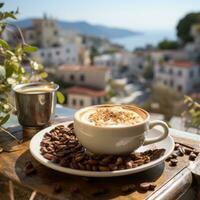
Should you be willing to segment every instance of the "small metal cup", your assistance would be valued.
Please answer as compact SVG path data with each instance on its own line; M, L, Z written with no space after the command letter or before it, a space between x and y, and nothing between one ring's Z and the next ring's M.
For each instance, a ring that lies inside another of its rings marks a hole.
M22 84L16 85L13 89L15 96L15 101L17 112L18 120L21 125L22 125L24 129L40 129L44 127L49 124L50 121L54 118L56 103L56 95L55 93L59 87L57 84L51 83L46 83L36 82L34 83ZM28 88L28 90L32 89L33 88L39 88L39 90L32 93L30 92L26 92Z

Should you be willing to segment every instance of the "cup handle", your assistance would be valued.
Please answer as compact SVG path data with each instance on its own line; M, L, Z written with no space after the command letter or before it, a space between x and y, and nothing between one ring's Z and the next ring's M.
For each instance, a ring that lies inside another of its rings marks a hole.
M154 143L160 141L164 139L168 136L169 132L169 130L168 126L165 122L158 120L154 120L153 122L152 120L149 124L149 129L151 129L155 126L162 126L162 127L164 131L160 136L149 139L145 138L144 144L142 145L146 145Z

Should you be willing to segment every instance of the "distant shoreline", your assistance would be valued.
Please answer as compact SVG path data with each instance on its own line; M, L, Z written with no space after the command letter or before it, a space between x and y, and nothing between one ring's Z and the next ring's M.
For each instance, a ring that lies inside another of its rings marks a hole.
M141 47L142 48L146 46L147 45L154 45L154 46L158 44L161 40L165 39L176 40L176 36L175 31L147 31L143 33L138 35L138 34L133 36L116 38L110 39L110 41L116 44L118 44L124 46L124 48L130 51L135 50L133 49L137 48Z

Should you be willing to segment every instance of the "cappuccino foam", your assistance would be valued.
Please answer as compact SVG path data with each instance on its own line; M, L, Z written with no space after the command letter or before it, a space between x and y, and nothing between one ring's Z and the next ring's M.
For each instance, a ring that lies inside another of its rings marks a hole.
M114 106L106 107L101 106L103 107L90 108L90 109L84 111L81 116L81 121L82 121L89 124L102 127L122 127L127 126L134 125L138 123L143 122L144 120L138 113L130 109L125 108L122 106Z

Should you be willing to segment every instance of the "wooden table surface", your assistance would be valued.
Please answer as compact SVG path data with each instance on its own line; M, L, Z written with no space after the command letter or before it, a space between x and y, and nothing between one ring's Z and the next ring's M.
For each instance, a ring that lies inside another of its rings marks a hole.
M179 161L177 167L170 167L168 163L165 162L149 170L137 174L112 178L87 178L61 173L48 168L42 165L33 158L29 150L29 144L30 140L26 139L22 144L19 144L6 134L2 133L0 136L0 145L8 151L0 153L0 174L19 184L37 191L50 197L55 197L53 198L62 200L71 199L115 199L119 200L123 199L128 200L144 199L150 196L168 181L189 164L188 158L187 156L181 157L177 157ZM136 191L125 194L121 191L122 187L129 184L135 184L137 185L143 182L154 182L157 186L155 191L143 192L137 187ZM170 135L177 135L173 138L177 141L191 145L195 147L199 144L198 140L190 138L181 137L177 137L178 134L173 134L176 130L170 129ZM24 166L27 161L31 161L36 169L37 170L36 174L26 176L24 170ZM22 132L18 125L12 128L18 138L22 138ZM56 184L60 185L63 190L59 193L55 195L54 188ZM102 195L96 195L100 189L106 189L109 193ZM72 192L74 188L78 188L80 192ZM61 118L56 122L66 120Z

